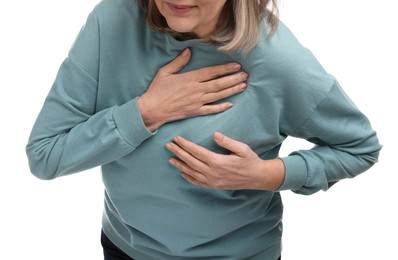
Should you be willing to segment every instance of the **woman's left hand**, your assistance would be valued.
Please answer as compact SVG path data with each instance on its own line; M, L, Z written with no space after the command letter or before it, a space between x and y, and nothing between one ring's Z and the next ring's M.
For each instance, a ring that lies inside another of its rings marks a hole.
M284 178L284 168L283 163L280 159L270 160L263 160L256 155L247 144L242 143L216 132L214 135L215 142L220 146L232 152L227 155L215 153L205 148L195 144L181 137L174 137L173 142L166 143L166 148L170 151L175 154L177 158L172 158L169 160L170 164L179 169L186 180L193 184L208 188L227 190L256 189L257 190L277 190L281 185Z

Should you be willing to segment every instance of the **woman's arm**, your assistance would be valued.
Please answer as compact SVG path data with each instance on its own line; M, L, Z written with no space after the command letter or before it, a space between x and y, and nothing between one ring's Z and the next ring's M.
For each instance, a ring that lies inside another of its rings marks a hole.
M123 156L132 151L142 142L152 135L140 120L140 115L136 105L136 98L120 106L114 106L99 112L95 112L96 104L97 81L84 71L71 55L62 65L53 86L33 127L26 149L31 170L36 176L42 179L51 179L64 175L88 169L100 165L105 164Z
M169 64L161 68L151 84L148 91L139 100L137 96L124 104L117 104L97 112L97 101L100 73L99 63L101 51L100 47L101 23L98 13L93 11L78 36L67 58L61 66L55 81L32 130L26 149L31 170L37 177L44 179L51 179L109 163L122 157L132 152L144 141L154 135L153 131L170 121L206 114L219 113L231 107L231 103L223 103L216 105L206 104L240 92L245 89L246 73L235 73L240 70L240 65L235 63L183 73L176 73L190 60L190 51L186 50L183 54Z
M311 150L301 150L291 153L288 157L282 158L284 162L286 170L286 175L284 183L280 189L283 190L288 189L301 194L311 194L320 190L326 190L332 185L342 179L354 177L368 169L377 162L380 149L382 148L376 134L367 118L352 102L343 91L336 81L325 98L321 101L310 116L289 135L308 140L316 145Z
M368 169L376 162L381 146L375 133L366 117L362 114L348 98L336 83L325 98L316 108L312 114L291 135L313 142L316 146L309 150L302 150L294 152L286 158L270 160L262 160L245 144L231 139L218 133L215 134L215 142L220 146L230 151L229 155L217 154L180 137L175 137L173 141L165 145L177 158L170 158L170 163L182 172L184 178L193 184L208 188L238 190L243 189L276 190L290 190L303 194L311 194L321 189L326 190L332 185L342 179L354 177Z

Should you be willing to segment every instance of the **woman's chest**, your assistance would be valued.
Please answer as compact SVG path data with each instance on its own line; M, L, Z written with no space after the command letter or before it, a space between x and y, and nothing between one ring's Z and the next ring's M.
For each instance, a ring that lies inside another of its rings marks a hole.
M279 106L273 93L272 83L266 81L254 70L249 70L248 87L246 91L222 100L231 102L235 106L224 112L212 115L200 116L167 123L160 128L155 136L147 140L140 148L163 145L174 137L178 135L214 151L225 152L215 145L213 138L214 132L219 131L232 138L247 144L258 154L263 154L272 149L279 146L285 137L280 133L279 124ZM132 99L145 93L160 68L175 58L183 49L166 49L153 45L150 49L143 51L127 51L123 55L119 54L114 57L104 64L99 83L97 103L97 110L102 110L114 106L122 105ZM231 56L208 53L199 48L191 48L192 57L190 61L179 73L190 71L204 67L222 64L235 61ZM193 86L183 86L188 88Z

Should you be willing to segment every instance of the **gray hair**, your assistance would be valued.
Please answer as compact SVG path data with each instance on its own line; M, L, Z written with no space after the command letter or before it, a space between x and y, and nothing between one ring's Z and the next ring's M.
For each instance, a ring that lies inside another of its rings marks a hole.
M261 32L261 23L265 14L268 25L268 36L271 36L276 30L279 18L277 0L228 0L225 5L220 16L220 20L218 23L217 30L214 35L205 40L215 44L220 45L219 50L227 53L232 52L239 52L244 55L248 54L257 45ZM178 39L183 40L196 38L196 35L189 33L181 33L173 31L169 28L165 19L160 13L156 5L153 0L139 0L142 6L146 12L145 17L150 27L156 30L169 33Z

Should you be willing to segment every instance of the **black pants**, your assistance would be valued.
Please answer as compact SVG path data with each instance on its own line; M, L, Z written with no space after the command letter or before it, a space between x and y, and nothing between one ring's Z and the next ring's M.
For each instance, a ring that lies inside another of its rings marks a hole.
M134 259L128 256L111 242L104 233L102 230L101 237L101 242L103 249L104 256L104 260L134 260ZM281 257L277 259L280 260L281 260Z
M101 243L103 248L104 260L134 260L134 259L130 257L113 244L109 239L104 233L102 230L101 237Z

